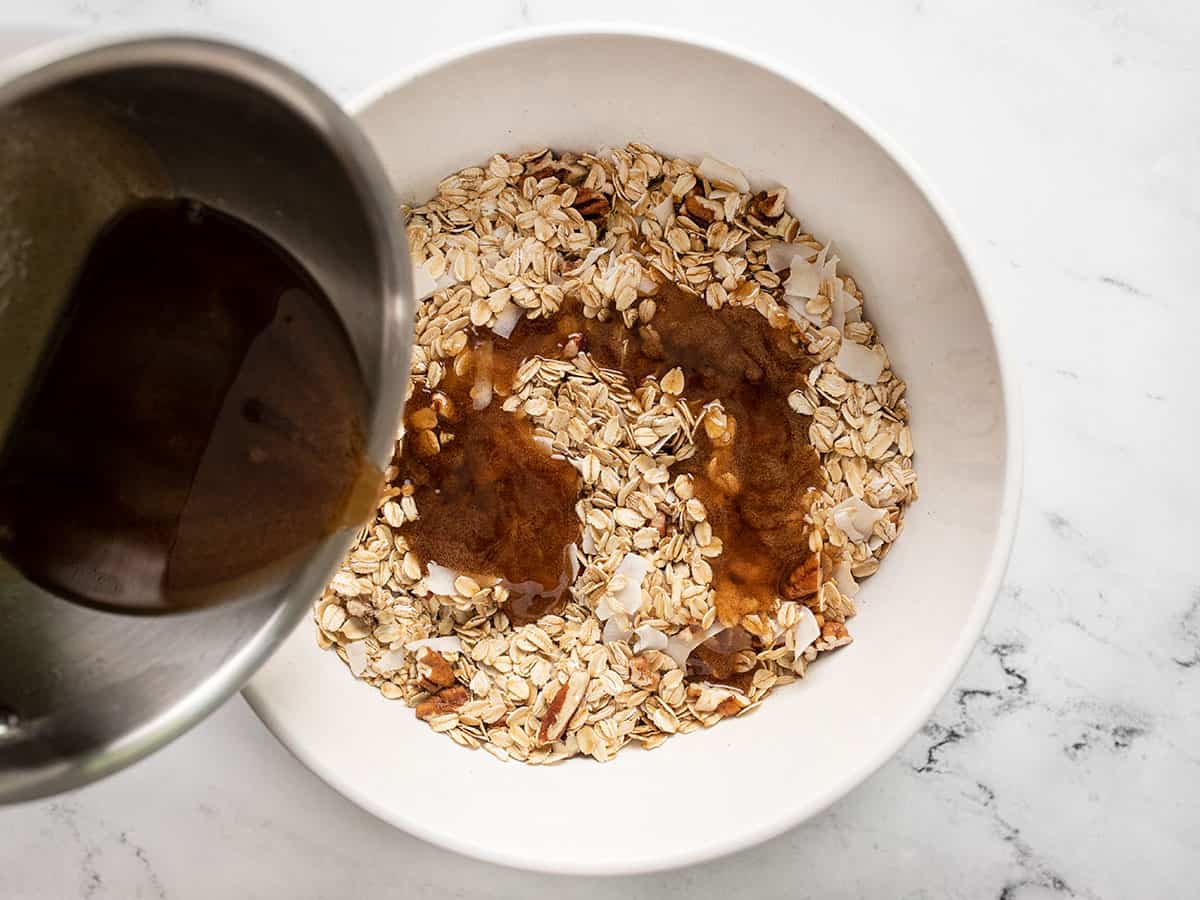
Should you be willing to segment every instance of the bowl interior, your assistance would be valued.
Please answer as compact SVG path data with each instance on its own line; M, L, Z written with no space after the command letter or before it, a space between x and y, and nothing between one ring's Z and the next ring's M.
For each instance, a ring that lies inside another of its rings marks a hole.
M862 589L854 644L815 664L804 682L778 691L753 715L668 742L650 753L631 748L606 767L580 760L534 769L461 750L370 688L353 682L335 656L317 651L309 623L304 623L252 683L247 695L271 728L315 771L365 808L420 836L470 854L523 867L572 872L626 872L685 864L759 841L810 815L858 784L919 727L952 681L983 625L1002 567L1011 531L1010 429L996 348L981 297L948 229L912 179L874 139L817 96L777 74L724 52L654 36L554 34L516 40L463 55L390 87L364 103L359 115L402 201L429 197L440 177L499 151L593 149L635 140L693 159L708 153L742 168L754 186L787 185L790 209L821 239L830 239L865 293L867 307L910 390L921 497L908 514L905 533L880 571Z

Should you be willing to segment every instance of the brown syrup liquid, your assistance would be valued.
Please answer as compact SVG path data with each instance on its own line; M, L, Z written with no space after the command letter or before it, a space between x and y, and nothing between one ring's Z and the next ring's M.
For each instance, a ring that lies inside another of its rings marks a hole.
M402 479L412 483L420 517L403 530L418 557L485 580L498 578L514 587L508 612L517 623L532 621L556 609L566 592L567 546L576 542L581 530L574 508L579 488L579 473L566 460L555 459L534 441L530 424L501 409L499 398L482 410L472 409L470 391L474 376L450 374L439 387L438 407L442 409L436 434L452 433L454 438L434 452L426 426L435 409L428 394L411 399L405 413L405 452L396 460Z
M0 553L30 580L67 599L121 611L156 612L214 603L275 582L321 538L372 514L382 475L364 459L369 397L352 346L328 298L299 264L265 234L235 218L189 200L143 202L114 216L94 242L29 391L0 452Z
M695 409L718 398L735 424L732 442L716 448L700 429L697 456L673 466L673 473L689 472L724 550L714 566L715 599L720 620L731 625L747 614L772 611L782 578L809 554L802 496L819 481L819 460L807 437L808 424L787 407L787 393L800 386L812 363L802 348L751 308L712 310L703 301L669 284L656 293L657 312L650 324L628 329L619 320L601 321L585 318L577 305L567 305L551 320L522 320L510 339L494 339L490 364L498 398L506 394L518 366L531 355L553 358L586 350L598 364L624 372L635 388L647 375L661 376L678 365L686 376L684 395ZM566 547L578 538L579 526L574 510L579 477L566 461L552 460L533 440L529 422L499 409L499 399L481 413L471 409L468 393L474 377L468 374L439 385L453 403L453 419L439 426L456 435L440 454L420 458L410 433L403 458L397 460L401 478L413 482L421 518L404 529L417 554L463 572L553 588L567 579ZM509 611L519 623L558 609L564 598L551 594L514 601ZM412 398L405 418L412 433L415 421L429 425L432 397L424 390Z

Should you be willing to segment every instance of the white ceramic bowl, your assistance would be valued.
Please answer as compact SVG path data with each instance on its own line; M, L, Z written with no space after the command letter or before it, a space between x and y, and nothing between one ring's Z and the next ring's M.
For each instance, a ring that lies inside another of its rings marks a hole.
M463 750L415 719L411 711L351 678L335 655L317 650L310 621L303 624L253 680L245 694L271 730L312 770L357 804L415 835L476 857L525 868L572 873L627 873L694 863L762 841L816 813L863 781L915 733L953 682L982 630L1001 578L1015 524L1020 456L1015 386L1002 361L988 311L955 230L908 165L887 141L807 86L726 49L654 33L624 30L538 31L504 38L451 55L375 90L356 109L402 200L424 200L444 174L485 161L492 153L536 148L591 149L637 140L694 160L707 153L743 168L753 185L787 185L790 206L814 235L834 240L845 269L857 279L898 372L908 380L921 492L895 550L861 592L854 644L820 660L801 683L775 692L755 714L672 740L650 753L632 747L607 766L580 759L538 769Z

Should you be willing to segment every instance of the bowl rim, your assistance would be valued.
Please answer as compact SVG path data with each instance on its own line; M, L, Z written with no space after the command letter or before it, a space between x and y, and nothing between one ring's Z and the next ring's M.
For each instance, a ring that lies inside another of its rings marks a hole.
M378 818L424 841L483 861L520 869L567 875L633 875L688 866L710 861L762 843L814 817L864 782L896 754L926 722L957 679L980 638L996 601L1013 545L1020 503L1023 460L1022 420L1019 384L994 301L989 300L971 255L962 225L917 165L887 133L810 73L793 69L776 60L723 41L682 29L622 22L582 23L526 27L468 42L430 56L368 87L345 102L345 107L356 119L371 105L417 79L487 51L553 39L585 37L630 37L647 39L719 53L787 81L829 105L866 134L895 162L934 211L960 256L980 303L996 352L1005 419L1005 456L1001 504L996 534L979 589L971 605L966 624L915 700L902 724L877 743L865 761L832 781L820 793L768 820L730 831L685 851L672 852L654 859L589 861L585 859L544 861L530 855L509 854L422 824L364 794L337 771L327 771L299 745L289 741L287 729L251 683L243 694L263 723L302 764L346 798Z

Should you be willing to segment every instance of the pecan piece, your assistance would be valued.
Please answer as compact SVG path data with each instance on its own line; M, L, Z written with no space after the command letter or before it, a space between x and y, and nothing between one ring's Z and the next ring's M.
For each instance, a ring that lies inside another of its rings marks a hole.
M444 688L420 703L415 707L415 712L418 719L425 720L456 710L467 701L469 695L465 687L459 685Z
M716 218L716 211L708 206L713 202L704 200L694 194L689 194L685 200L685 208L690 216L707 224L711 224Z
M688 689L687 696L698 713L716 713L723 717L736 715L749 705L749 699L743 694L728 687L692 683Z
M660 676L647 656L640 654L630 659L630 683L637 688L652 691L657 689L660 682Z
M730 696L719 703L714 711L723 717L734 716L742 710L743 706L735 697Z
M607 215L611 208L610 202L607 195L582 187L577 190L574 208L578 210L585 220L594 220L601 219Z
M852 639L844 622L832 621L825 621L821 626L820 642L829 649L840 647L851 643Z
M785 210L786 191L776 190L761 192L753 197L749 207L750 212L764 221L773 223L781 217Z
M566 684L561 684L551 700L542 720L538 735L538 742L542 744L551 743L561 737L584 696L590 677L584 669L572 672Z
M660 538L666 537L668 527L668 522L664 513L658 512L651 520L649 524L652 527L658 532Z
M786 600L799 600L817 593L820 587L820 562L818 554L811 554L793 568L782 581L780 587L780 596Z
M428 647L423 647L418 655L417 660L417 669L421 685L426 691L435 691L440 688L449 687L455 683L455 678L452 666L441 653L434 651Z

